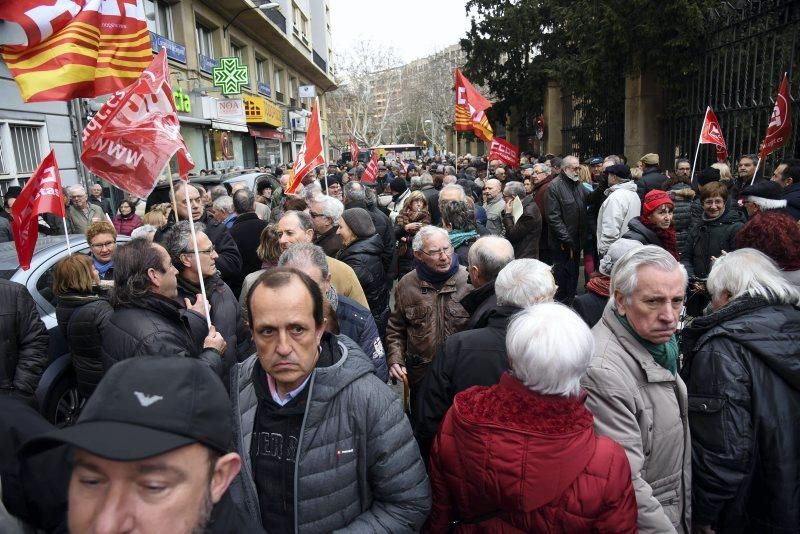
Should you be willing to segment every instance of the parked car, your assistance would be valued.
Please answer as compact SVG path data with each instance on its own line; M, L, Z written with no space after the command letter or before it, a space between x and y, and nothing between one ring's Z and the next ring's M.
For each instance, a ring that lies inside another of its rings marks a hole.
M223 177L222 183L232 185L236 183L244 182L249 187L251 191L256 191L256 184L263 180L269 180L270 183L273 190L280 187L280 182L271 173L257 172L252 172L248 173L240 174L234 176L228 175L224 175Z
M49 333L48 364L39 383L35 396L42 414L52 423L60 427L74 423L85 400L78 393L77 384L67 344L58 327L55 310L56 298L53 292L53 284L55 264L62 258L69 254L64 236L46 236L40 235L32 258L30 270L21 270L13 242L0 243L0 277L19 283L26 286ZM72 253L89 254L90 250L85 235L69 235ZM116 243L124 243L131 239L127 236L118 235Z

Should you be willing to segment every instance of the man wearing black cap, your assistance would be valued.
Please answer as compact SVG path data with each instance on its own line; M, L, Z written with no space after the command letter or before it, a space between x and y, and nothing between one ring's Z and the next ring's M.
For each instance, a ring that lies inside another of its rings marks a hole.
M757 213L768 211L786 211L787 201L783 196L783 192L782 187L777 182L762 180L752 185L748 185L741 190L739 201L747 213L748 219L752 219Z
M228 396L220 380L205 366L194 360L156 356L123 361L108 372L84 407L75 425L41 435L25 444L22 452L28 456L64 443L72 449L73 459L68 494L68 523L70 532L128 532L186 534L198 532L259 532L259 527L237 516L226 494L229 485L239 472L242 461L237 453L227 451L233 427Z

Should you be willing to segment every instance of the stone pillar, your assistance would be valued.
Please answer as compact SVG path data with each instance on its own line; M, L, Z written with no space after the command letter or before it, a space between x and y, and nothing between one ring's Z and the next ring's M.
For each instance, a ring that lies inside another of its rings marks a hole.
M656 75L647 73L634 77L627 77L625 83L625 98L624 151L630 165L634 165L638 159L647 153L657 153L660 147L660 127L659 120L662 109L662 89Z
M563 123L563 115L562 92L558 82L550 80L547 84L544 101L544 111L545 133L543 141L543 149L544 153L550 153L558 155L563 153L563 137L562 133Z

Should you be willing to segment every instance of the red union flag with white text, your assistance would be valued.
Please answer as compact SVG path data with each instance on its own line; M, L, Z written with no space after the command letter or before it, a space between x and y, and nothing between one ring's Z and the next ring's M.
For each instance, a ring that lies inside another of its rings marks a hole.
M714 144L716 148L717 161L723 162L727 160L728 156L728 152L719 121L710 106L708 106L704 120L703 127L701 131L700 144Z
M370 184L374 184L376 181L376 177L378 173L378 164L377 166L378 156L377 151L373 151L372 157L363 174L361 178L362 183Z
M300 150L291 171L289 183L286 189L286 194L293 194L297 189L305 176L319 166L325 164L320 124L318 99L316 99L312 107L311 116L305 141Z
M351 158L351 162L355 165L358 161L360 150L355 138L351 136L349 140L349 145Z
M29 268L38 237L38 216L43 213L51 213L63 218L65 214L65 208L62 193L62 186L54 151L51 150L25 185L12 207L12 227L15 245L20 265L25 271Z
M498 160L504 164L515 168L519 166L519 148L500 137L494 137L491 142L489 157L489 161Z
M84 150L80 158L92 172L137 197L146 198L155 186L156 180L174 154L177 158L179 174L184 178L195 165L180 133L180 127L170 86L165 52L163 48L137 81L125 89L114 94L90 121L83 132Z
M762 159L775 150L785 145L788 141L792 129L790 97L787 74L785 74L779 88L772 114L765 137L762 143L758 158Z

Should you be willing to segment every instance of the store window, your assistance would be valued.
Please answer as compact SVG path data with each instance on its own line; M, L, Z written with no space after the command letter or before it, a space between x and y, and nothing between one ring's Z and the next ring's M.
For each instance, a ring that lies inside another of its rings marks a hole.
M173 39L172 16L172 9L169 4L162 0L144 0L144 4L145 16L147 21L148 29L152 32L172 40Z

